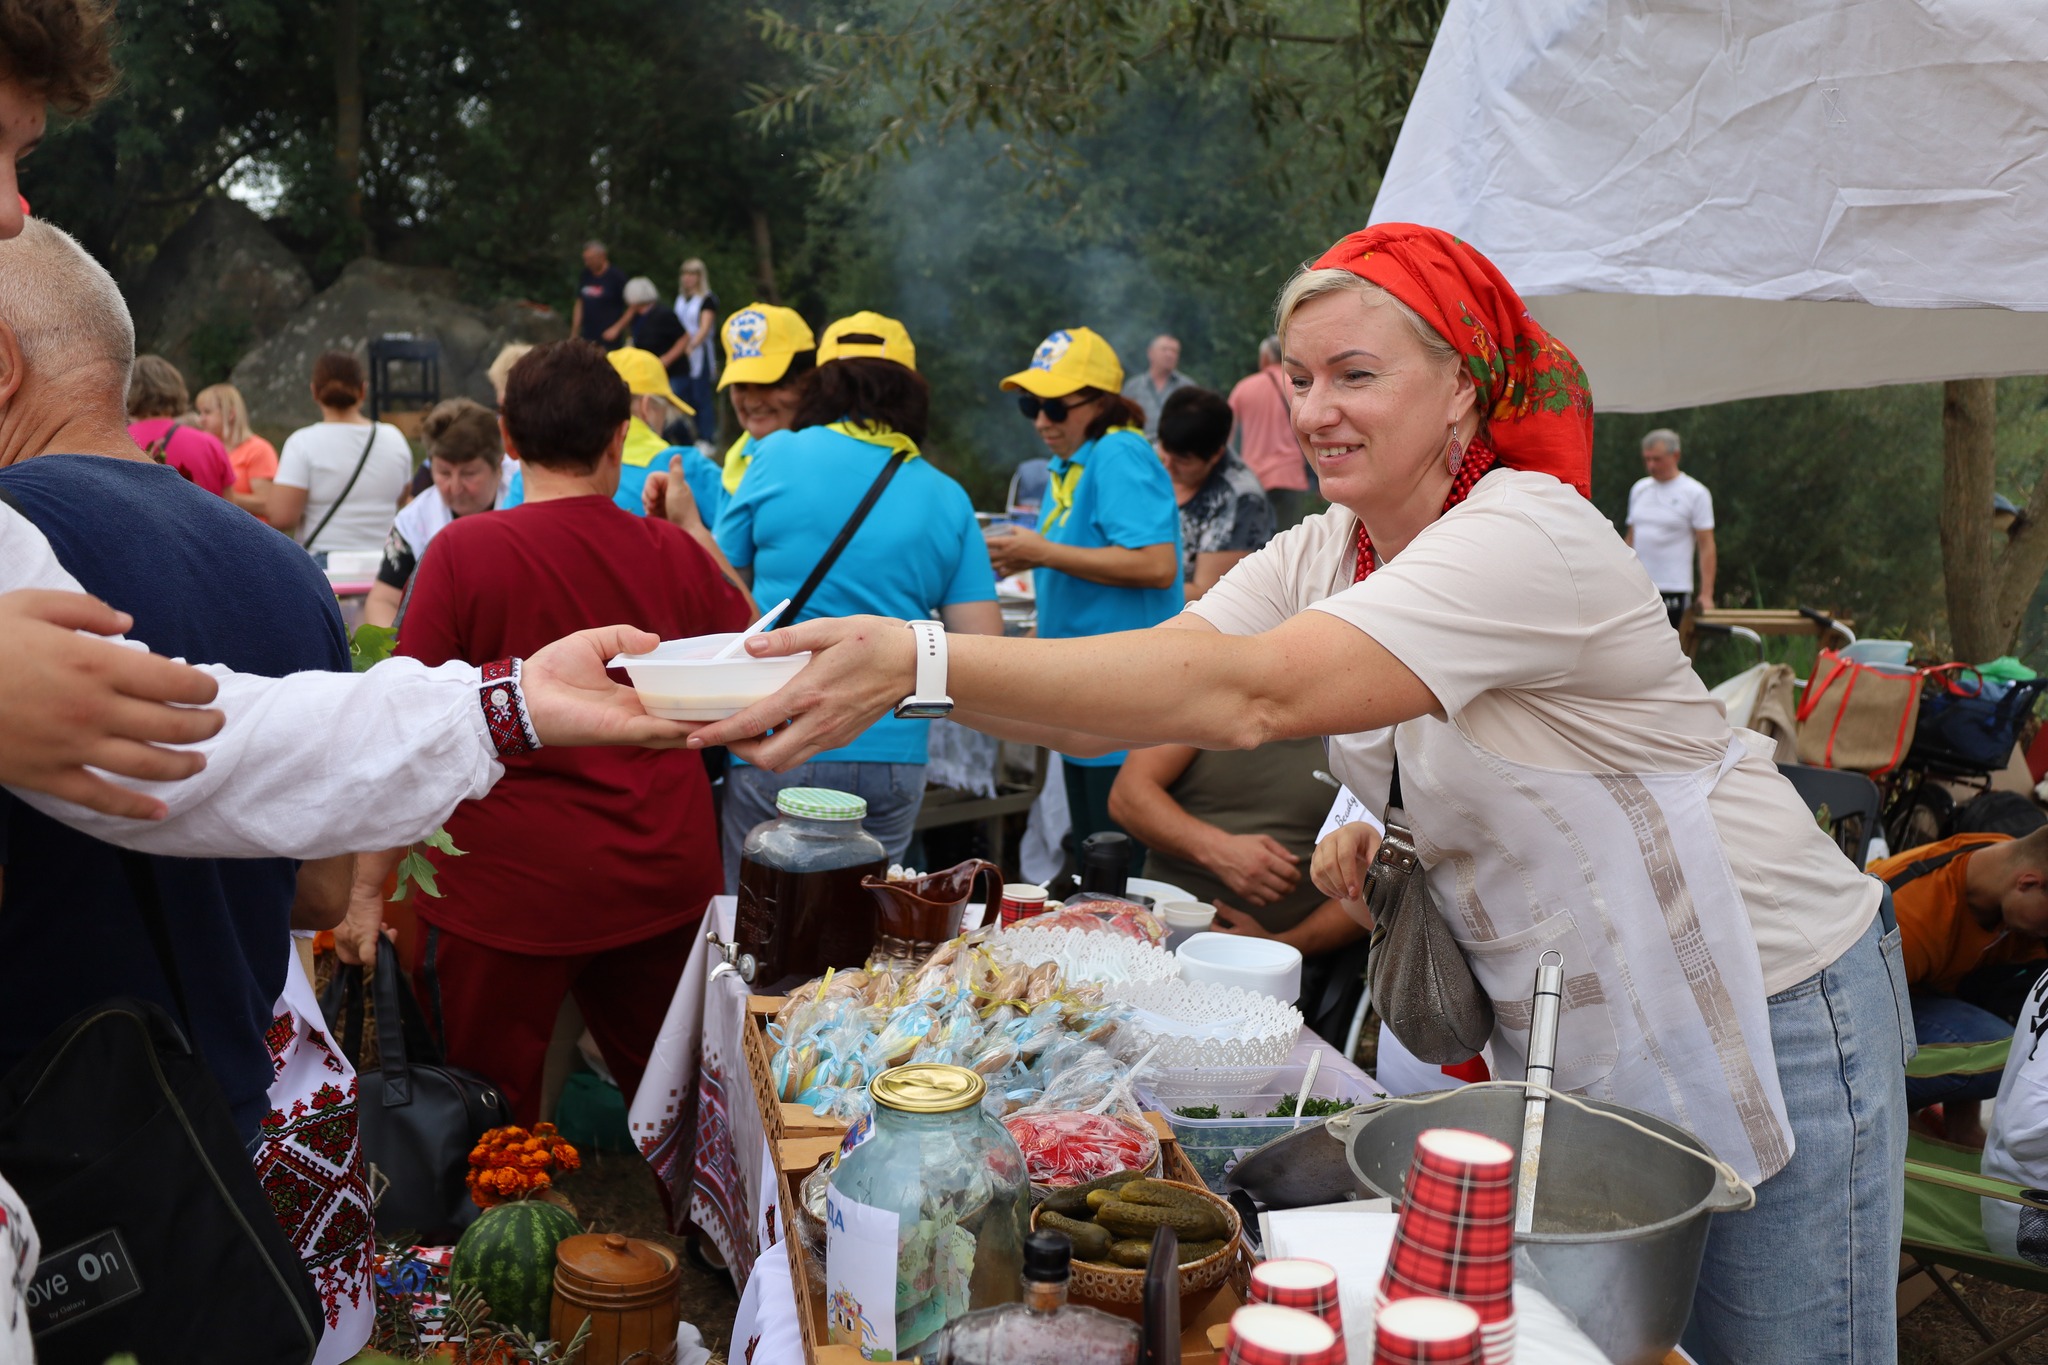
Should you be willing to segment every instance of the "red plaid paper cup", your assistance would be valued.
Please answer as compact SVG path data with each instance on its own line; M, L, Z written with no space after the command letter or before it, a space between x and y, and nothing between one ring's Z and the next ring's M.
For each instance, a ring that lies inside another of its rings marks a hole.
M1503 1319L1482 1324L1480 1336L1481 1354L1483 1365L1512 1365L1515 1353L1516 1327L1516 1316L1512 1311Z
M1249 1304L1234 1311L1222 1355L1222 1365L1345 1365L1343 1338L1320 1319L1300 1310L1269 1304Z
M1389 1303L1376 1313L1373 1365L1482 1365L1481 1325L1476 1313L1466 1305L1442 1298L1413 1297Z
M998 921L1001 927L1008 928L1023 920L1045 913L1049 894L1044 887L1031 884L1016 883L1003 885L999 905Z
M1343 1332L1337 1275L1333 1267L1321 1261L1299 1258L1283 1258L1262 1262L1252 1269L1248 1298L1250 1303L1264 1303L1301 1310L1317 1316L1342 1338Z
M1514 1153L1507 1145L1480 1134L1454 1129L1430 1129L1418 1136L1393 1245L1376 1301L1383 1304L1414 1297L1450 1298L1470 1305L1486 1324L1512 1316L1514 1176Z

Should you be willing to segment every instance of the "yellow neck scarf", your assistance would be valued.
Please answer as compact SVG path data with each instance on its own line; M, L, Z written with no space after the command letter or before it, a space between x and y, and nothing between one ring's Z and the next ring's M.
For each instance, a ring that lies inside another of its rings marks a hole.
M636 416L631 418L622 451L622 464L629 467L644 468L652 464L655 458L670 448L667 442L641 419Z
M883 424L856 424L842 421L829 424L826 429L853 439L903 453L906 460L918 458L921 452L917 443L909 437Z
M727 493L736 493L751 459L750 450L754 440L749 433L743 432L728 449L724 457L722 471L722 483Z
M1071 513L1078 484L1084 471L1084 465L1077 459L1081 452L1077 451L1075 456L1053 461L1049 467L1048 494L1052 503L1052 508L1041 517L1040 534L1051 531ZM1129 432L1142 435L1142 429L1121 423L1106 430L1104 436L1121 432ZM1092 441L1083 446L1084 450L1096 443Z

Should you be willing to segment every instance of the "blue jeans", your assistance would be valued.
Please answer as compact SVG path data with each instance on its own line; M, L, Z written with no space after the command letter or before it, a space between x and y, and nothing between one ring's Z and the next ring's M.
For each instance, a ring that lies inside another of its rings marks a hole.
M1907 1112L1903 1068L1914 1042L1896 930L1882 936L1877 922L1832 965L1767 1001L1777 1068L1796 1143L1792 1161L1758 1188L1754 1210L1714 1217L1683 1346L1702 1365L1895 1365L1896 1357L1895 1291L1902 1224Z
M1963 1044L2008 1040L2014 1036L2014 1026L1978 1006L1948 996L1914 994L1910 1000L1917 1040L1926 1044ZM1995 1099L2003 1071L1995 1070L1979 1075L1955 1075L1907 1078L1906 1089L1909 1109L1916 1110L1947 1101L1982 1101Z
M742 848L747 835L757 824L779 818L775 803L778 792L789 787L822 787L863 797L869 807L862 827L884 845L889 862L901 862L910 841L925 787L926 765L844 761L811 762L780 774L753 765L735 764L728 769L722 817L721 840L727 894L737 893Z

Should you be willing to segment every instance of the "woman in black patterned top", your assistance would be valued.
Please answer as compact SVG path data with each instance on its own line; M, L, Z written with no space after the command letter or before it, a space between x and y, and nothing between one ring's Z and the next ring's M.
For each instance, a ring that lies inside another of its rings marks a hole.
M1271 505L1257 477L1228 446L1234 416L1225 398L1211 391L1190 385L1169 395L1161 411L1157 440L1180 507L1183 579L1187 601L1197 600L1240 559L1265 545L1276 532Z

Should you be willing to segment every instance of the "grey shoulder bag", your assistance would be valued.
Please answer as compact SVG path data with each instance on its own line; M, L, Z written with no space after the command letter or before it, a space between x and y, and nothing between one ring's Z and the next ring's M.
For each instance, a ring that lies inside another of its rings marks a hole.
M1374 921L1367 972L1373 1004L1394 1035L1421 1061L1435 1065L1456 1065L1476 1055L1492 1034L1494 1009L1431 898L1411 833L1401 822L1405 813L1390 807L1385 835L1368 873L1365 897Z

